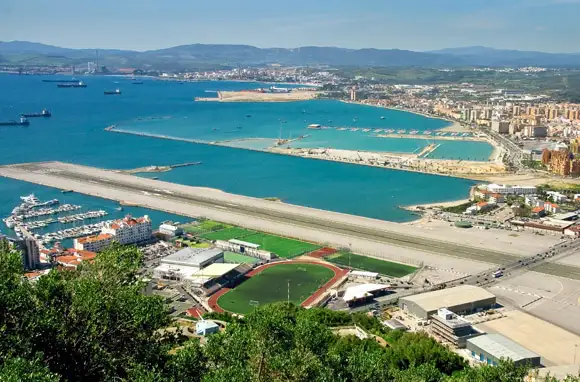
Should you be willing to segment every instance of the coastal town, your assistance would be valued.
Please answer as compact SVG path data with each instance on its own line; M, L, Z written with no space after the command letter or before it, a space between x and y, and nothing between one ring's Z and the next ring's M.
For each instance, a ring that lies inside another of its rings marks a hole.
M7 281L36 288L81 279L71 295L81 295L102 282L125 298L149 302L137 307L135 317L125 318L126 304L120 304L114 316L137 326L157 307L166 319L147 336L158 346L158 334L182 340L163 350L171 355L194 343L201 349L228 347L223 340L233 330L250 327L256 314L271 309L287 309L297 314L324 316L326 326L306 326L307 336L328 332L328 336L389 352L414 341L427 341L431 353L441 352L467 368L520 367L527 381L552 381L578 375L580 336L580 156L580 105L543 89L483 85L478 82L399 83L358 72L363 69L274 65L196 70L150 70L90 65L80 74L77 68L29 66L24 71L6 64L15 79L30 73L30 85L58 90L51 82L83 75L83 85L93 79L137 85L133 98L104 101L119 114L125 102L141 112L126 118L115 115L108 127L92 126L82 133L115 148L111 161L98 167L85 157L48 160L21 158L0 164L0 179L58 192L62 197L41 201L35 194L6 196L0 236L0 256L15 256L24 273ZM364 170L360 190L347 194L357 202L371 205L364 213L299 198L289 201L282 195L270 195L268 185L287 177L300 185L300 195L319 194L330 201L343 173L321 173L305 181L300 172L314 164ZM332 122L332 111L322 110L324 121L310 121L307 106L316 103L376 112L373 122L387 124L388 112L441 122L441 128L363 126L344 108L348 126ZM337 148L325 143L304 145L315 134L328 134L343 142L361 136L375 143L413 141L413 152ZM204 107L213 108L212 120L230 117L227 112L236 111L226 131L204 119L204 133L212 139L173 135L172 125L191 132L190 116L202 113ZM191 114L174 116L139 104L149 81L168 92L168 100ZM243 103L273 108L287 102L299 119L298 135L282 134L288 120L278 114L260 122L258 113L246 111ZM436 156L444 143L487 145L492 149L481 158ZM535 66L511 68L470 68L470 75L539 76L553 69ZM275 175L262 184L239 175L239 165L253 164L256 174L263 170L255 163L276 161ZM458 183L465 194L458 200L447 200L434 179ZM254 146L267 138L245 132L261 122L276 129L276 137ZM218 165L219 180L211 185L208 165L235 148L236 153ZM418 201L437 200L408 206L403 201L408 190L419 193ZM399 187L394 174L418 178L408 187ZM194 88L202 97L191 97L186 87L202 83L205 88ZM225 82L240 90L210 90ZM125 154L145 157L136 162L122 162ZM150 131L131 129L130 124L153 126ZM317 182L327 177L331 188L322 188ZM253 191L228 188L235 182ZM242 159L243 150L250 151L253 161ZM390 219L394 213L405 213L402 220ZM376 180L387 176L389 189ZM64 199L72 195L88 204ZM378 189L371 198L364 188ZM134 142L144 141L151 145L140 148ZM99 303L109 305L112 293ZM42 293L34 297L44 305ZM438 68L443 74L456 69Z

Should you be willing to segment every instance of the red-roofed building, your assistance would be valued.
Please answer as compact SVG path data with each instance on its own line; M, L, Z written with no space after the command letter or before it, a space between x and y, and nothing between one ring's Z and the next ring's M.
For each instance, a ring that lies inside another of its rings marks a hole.
M545 216L546 212L544 207L534 207L533 209L532 207L531 213L532 217L540 217Z
M62 255L55 258L57 264L66 268L75 268L83 262L89 262L94 260L96 256L96 253L90 251L73 249L72 248L64 251Z
M128 216L123 219L115 221L105 226L102 231L103 234L109 234L114 236L114 240L124 245L127 244L132 244L146 241L151 239L152 235L151 219L146 215L140 218L135 218Z
M99 234L80 238L74 240L74 248L75 250L95 252L99 252L111 244L115 239L112 234L104 233Z
M554 214L562 212L561 211L560 206L554 203L546 202L544 204L544 208L546 211L546 212Z
M502 203L506 200L505 199L504 195L497 193L490 193L487 200L491 203L496 203L494 204Z

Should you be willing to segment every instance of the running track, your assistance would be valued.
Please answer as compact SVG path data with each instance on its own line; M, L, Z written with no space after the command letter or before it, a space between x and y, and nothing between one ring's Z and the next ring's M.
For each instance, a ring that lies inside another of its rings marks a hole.
M334 276L326 283L303 302L302 302L301 306L305 307L311 304L322 296L328 289L349 272L331 264L314 261L300 260L292 260L288 261L284 261L266 264L256 268L246 274L246 277L252 277L258 274L267 268L282 264L316 264L328 268L334 272ZM219 298L230 290L232 288L222 288L211 296L208 300L208 304L213 311L220 312L224 312L224 310L219 306L217 302Z

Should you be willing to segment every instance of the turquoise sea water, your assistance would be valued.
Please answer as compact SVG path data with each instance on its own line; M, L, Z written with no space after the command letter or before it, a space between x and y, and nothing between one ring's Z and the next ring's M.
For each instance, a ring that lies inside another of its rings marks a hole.
M416 114L356 104L350 104L329 100L285 103L239 103L193 102L178 112L152 119L139 117L132 120L120 121L118 128L139 132L208 141L226 141L244 138L294 138L305 135L310 136L296 142L292 146L305 148L328 147L339 149L411 153L433 142L441 145L432 158L488 160L492 150L489 144L482 142L464 142L444 140L422 139L378 138L374 132L355 131L336 131L337 127L405 130L432 131L448 126L448 122L439 119L427 118ZM261 145L252 141L249 146L242 143L238 145L251 148L266 148L271 141L263 141ZM317 130L307 128L312 123L336 128Z
M164 165L196 161L202 161L202 165L177 169L166 173L147 175L178 183L219 188L229 192L259 197L281 197L285 202L394 221L408 221L415 217L397 207L403 205L434 202L464 198L473 182L467 180L292 157L237 149L111 133L103 130L106 126L155 117L173 117L162 121L169 136L178 130L173 123L194 112L201 113L208 122L236 127L238 121L226 122L230 116L218 107L233 105L250 111L240 112L242 121L251 120L259 132L274 129L271 136L276 138L280 123L276 120L272 127L261 127L258 116L269 111L272 106L277 110L298 107L301 119L303 106L296 104L237 104L193 103L192 96L207 96L206 90L231 90L265 86L257 83L207 82L179 84L172 82L145 80L143 85L131 85L127 79L107 77L82 78L89 86L85 89L57 89L56 84L41 82L44 77L0 75L0 120L15 119L22 112L36 112L47 106L54 113L51 119L32 119L29 128L0 127L0 164L54 160L112 169L127 169L150 165ZM55 197L68 202L71 197L79 204L112 208L114 203L80 195L63 195L59 191L12 180L0 178L0 212L4 217L19 201L18 196L34 192L43 199ZM366 120L362 111L357 111L359 121L381 123L380 115L402 117L407 115L418 124L425 123L425 129L433 129L431 123L444 123L406 113L363 107L379 117ZM306 113L329 113L323 117L340 120L332 110L349 109L355 105L328 103L330 111L317 101L305 102ZM166 214L138 209L127 209L123 213L150 214L156 224L165 219L184 220ZM102 91L119 87L124 93L120 96L104 96ZM292 111L280 115L289 125ZM214 129L206 128L208 138ZM251 125L247 121L240 131ZM220 129L214 133L226 133Z

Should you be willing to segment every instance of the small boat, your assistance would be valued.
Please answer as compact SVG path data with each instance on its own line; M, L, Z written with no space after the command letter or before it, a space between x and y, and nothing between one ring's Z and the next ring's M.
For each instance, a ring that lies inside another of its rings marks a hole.
M251 118L253 116L251 114L247 114L246 116L247 118Z
M33 194L31 194L27 196L21 196L20 198L24 203L31 204L36 204L40 202L39 199Z
M135 85L141 85L144 83L141 81L133 81L132 84Z
M242 126L238 126L235 128L239 129L242 129Z
M383 116L381 116L380 119L383 120L386 118Z
M123 211L124 210L123 207L119 207L115 208L117 211Z
M116 89L113 91L104 91L104 94L107 95L120 95L122 94L120 90L121 89Z
M63 190L60 192L64 194L68 193L72 193L74 191L69 189L67 190Z

